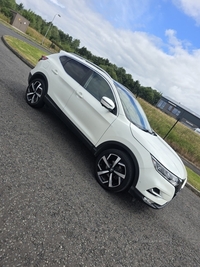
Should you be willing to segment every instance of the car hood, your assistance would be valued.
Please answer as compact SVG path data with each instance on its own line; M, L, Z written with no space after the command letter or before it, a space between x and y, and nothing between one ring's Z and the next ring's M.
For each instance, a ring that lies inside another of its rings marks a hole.
M158 135L149 133L142 130L135 126L135 125L131 124L131 132L134 138L152 155L164 166L170 171L177 176L182 179L186 179L187 177L187 173L184 165L182 161L175 151Z

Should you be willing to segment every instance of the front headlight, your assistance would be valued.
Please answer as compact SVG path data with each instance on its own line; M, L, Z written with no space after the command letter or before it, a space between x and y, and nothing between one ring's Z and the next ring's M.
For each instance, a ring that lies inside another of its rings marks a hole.
M167 169L158 161L152 156L150 157L152 157L152 161L155 168L157 172L161 175L168 181L173 185L176 187L177 186L181 183L181 179L180 179L172 173Z

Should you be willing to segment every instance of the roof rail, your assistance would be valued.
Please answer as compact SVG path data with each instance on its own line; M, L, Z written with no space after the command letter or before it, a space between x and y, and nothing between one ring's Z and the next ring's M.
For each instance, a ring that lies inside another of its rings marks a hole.
M83 60L92 65L103 72L104 73L110 78L112 77L103 69L94 63L83 57L77 54L73 53L70 53L77 57Z

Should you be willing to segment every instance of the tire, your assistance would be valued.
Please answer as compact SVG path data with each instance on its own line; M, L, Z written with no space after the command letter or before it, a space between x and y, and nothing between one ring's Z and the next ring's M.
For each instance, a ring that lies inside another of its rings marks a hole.
M133 165L127 154L119 150L115 149L109 149L105 151L104 151L97 156L95 163L95 177L98 183L105 189L109 191L116 192L121 192L129 189L133 181Z
M41 79L36 79L38 78L34 79L29 83L29 84L27 88L25 96L26 100L27 103L32 107L36 108L40 108L44 106L44 97L46 93L46 89L44 81Z

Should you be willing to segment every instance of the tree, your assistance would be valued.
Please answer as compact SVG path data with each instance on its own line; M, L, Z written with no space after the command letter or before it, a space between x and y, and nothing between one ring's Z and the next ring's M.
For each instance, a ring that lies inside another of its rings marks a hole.
M160 99L162 95L161 93L156 90L153 90L154 94L153 105L156 105Z
M142 98L151 104L153 104L153 100L154 96L153 91L151 88L152 87L145 87L141 86L140 95L141 99Z
M28 20L30 21L30 27L34 28L35 30L36 22L36 14L32 11L30 9L28 10L24 9L21 13L22 15L23 16Z
M12 14L11 10L15 10L16 9L16 5L15 0L0 0L0 5L1 9L0 7L1 13L2 13L7 17L10 19L12 18Z
M126 72L124 68L122 67L118 68L117 67L116 73L117 77L117 81L123 84L123 82L125 79Z
M117 80L117 76L115 71L113 67L108 65L100 65L100 67L106 71L114 80Z
M80 40L76 39L73 39L71 43L71 46L74 51L76 51L78 48L80 44Z
M89 50L88 51L86 47L81 47L83 48L77 49L78 54L87 59L90 60L92 59L92 54Z
M1 9L1 13L3 13L7 18L11 19L12 17L12 13L10 9L6 7L2 7Z
M0 7L4 7L9 8L15 10L16 8L16 4L15 0L0 0Z
M125 86L130 90L133 88L134 84L134 82L132 76L129 74L125 74L123 77L123 81L122 81Z
M136 95L136 99L139 95L140 93L140 87L141 87L139 82L137 79L134 83L133 88L132 86L131 91Z
M39 15L35 15L35 19L36 17L35 22L35 30L41 33L42 23L43 25L43 20Z
M56 26L52 26L51 28L50 35L50 40L52 40L54 42L59 43L60 40L59 35L58 28Z
M24 7L22 3L18 4L16 4L16 11L20 12L21 11L25 8Z

